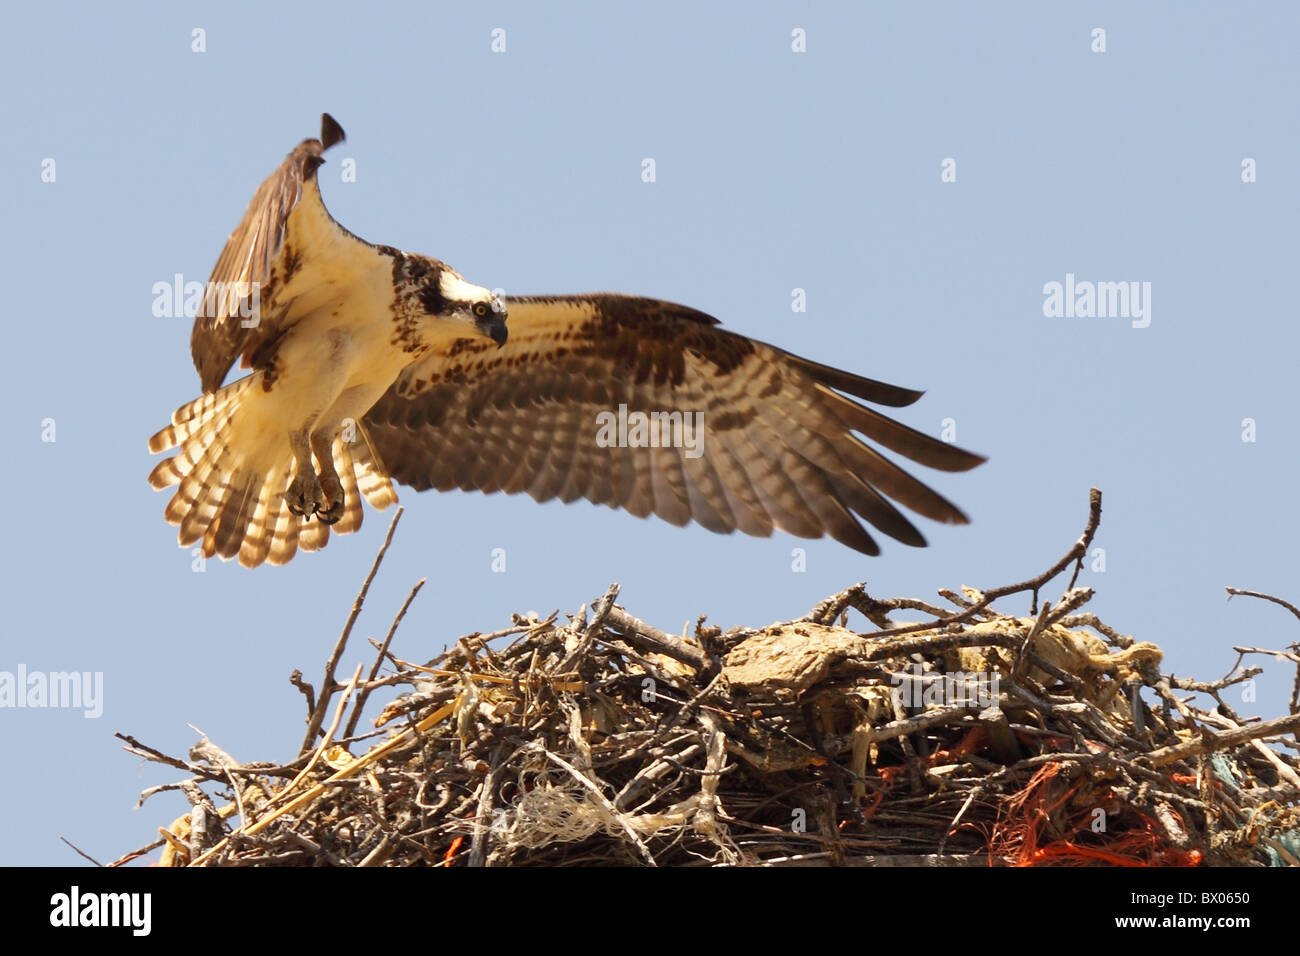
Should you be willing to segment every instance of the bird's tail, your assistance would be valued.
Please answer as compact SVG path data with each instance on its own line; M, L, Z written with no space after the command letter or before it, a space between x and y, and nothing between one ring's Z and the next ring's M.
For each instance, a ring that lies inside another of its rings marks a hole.
M286 432L264 416L260 371L185 404L172 414L172 423L149 439L150 452L156 453L176 448L177 454L158 463L148 477L154 489L178 486L164 511L167 521L179 526L179 544L186 547L200 543L204 556L237 557L243 566L254 567L267 561L277 565L287 563L299 549L311 552L327 545L331 526L336 533L350 533L362 526L362 496L380 511L396 501L394 489L362 423L350 424L333 442L332 455L345 497L344 514L332 525L290 512L285 496L296 470Z

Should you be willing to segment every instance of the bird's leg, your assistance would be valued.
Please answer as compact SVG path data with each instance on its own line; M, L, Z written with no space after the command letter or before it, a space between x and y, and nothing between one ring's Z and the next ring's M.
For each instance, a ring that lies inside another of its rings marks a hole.
M317 512L317 518L328 524L333 524L342 517L344 510L344 492L334 464L332 449L332 436L328 430L317 430L310 435L311 449L315 454L319 470L319 486L324 502Z
M306 428L289 433L290 442L296 465L295 474L285 495L288 506L292 513L309 518L320 510L324 504L321 484L313 468L311 449Z

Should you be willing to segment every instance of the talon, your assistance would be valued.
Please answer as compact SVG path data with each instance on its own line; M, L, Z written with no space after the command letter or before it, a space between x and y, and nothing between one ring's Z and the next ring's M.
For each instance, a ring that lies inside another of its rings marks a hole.
M308 518L315 514L319 513L324 503L321 486L315 475L297 475L291 483L285 497L291 513Z
M323 500L321 505L316 512L318 519L327 524L334 524L344 515L345 497L339 479L331 477L321 479L320 486Z

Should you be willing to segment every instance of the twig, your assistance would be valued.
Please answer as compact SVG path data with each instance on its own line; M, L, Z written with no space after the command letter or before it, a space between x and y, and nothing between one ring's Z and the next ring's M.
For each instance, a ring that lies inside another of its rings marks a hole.
M556 669L555 674L564 674L572 672L577 661L587 655L591 645L610 616L620 589L619 583L612 583L604 595L593 607L593 619L584 626L582 636L571 651L564 657Z
M705 659L701 650L681 639L673 636L633 616L620 607L612 606L608 612L607 625L631 645L645 651L663 654L699 670L704 667Z
M475 817L475 824L469 857L469 866L473 868L486 866L488 847L491 836L491 820L498 774L501 768L500 760L504 747L498 747L493 755L491 764L482 781Z
M346 739L352 737L372 688L381 685L376 684L376 678L380 667L385 658L396 631L411 604L428 579L421 578L413 587L393 621L382 643L379 647L376 658L368 676L366 684L358 692L351 716L343 735Z
M97 867L103 867L103 864L98 861L69 841L66 837L61 836L58 838L79 855Z
M1285 600L1262 592L1231 587L1224 587L1227 594L1227 600L1231 600L1232 596L1239 595L1252 597L1268 601L1279 605L1290 611L1300 621L1300 608Z
M1203 739L1168 746L1151 752L1142 758L1151 765L1157 767L1198 755L1225 749L1254 739L1279 735L1300 730L1300 715L1289 715L1223 732L1207 734Z
M318 699L308 721L308 728L298 752L305 753L312 748L320 731L330 699L337 688L334 682L334 673L345 648L356 620L362 608L370 586L392 541L394 533L404 511L400 506L395 513L385 539L357 596L343 630L327 662Z

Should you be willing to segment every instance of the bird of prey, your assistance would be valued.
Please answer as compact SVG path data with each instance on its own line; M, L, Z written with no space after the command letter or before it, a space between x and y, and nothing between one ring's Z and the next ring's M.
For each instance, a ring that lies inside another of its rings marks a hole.
M497 296L435 259L364 241L338 224L324 207L316 175L325 151L345 138L339 123L325 113L320 138L302 141L260 186L214 267L190 339L203 394L175 411L171 424L149 439L150 452L178 451L157 463L148 479L158 489L176 486L164 516L179 527L179 543L247 565L280 564L362 524L362 497L381 510L396 500L393 479L418 489L526 492L538 501L587 499L643 517L653 514L680 526L693 520L716 532L769 536L775 528L807 539L829 535L861 553L879 554L879 546L858 519L909 545L925 546L924 537L888 499L941 523L966 523L963 513L859 436L933 469L962 472L985 460L892 420L856 400L899 408L923 394L824 365L721 328L715 318L680 304L618 294ZM237 358L252 373L222 385Z

